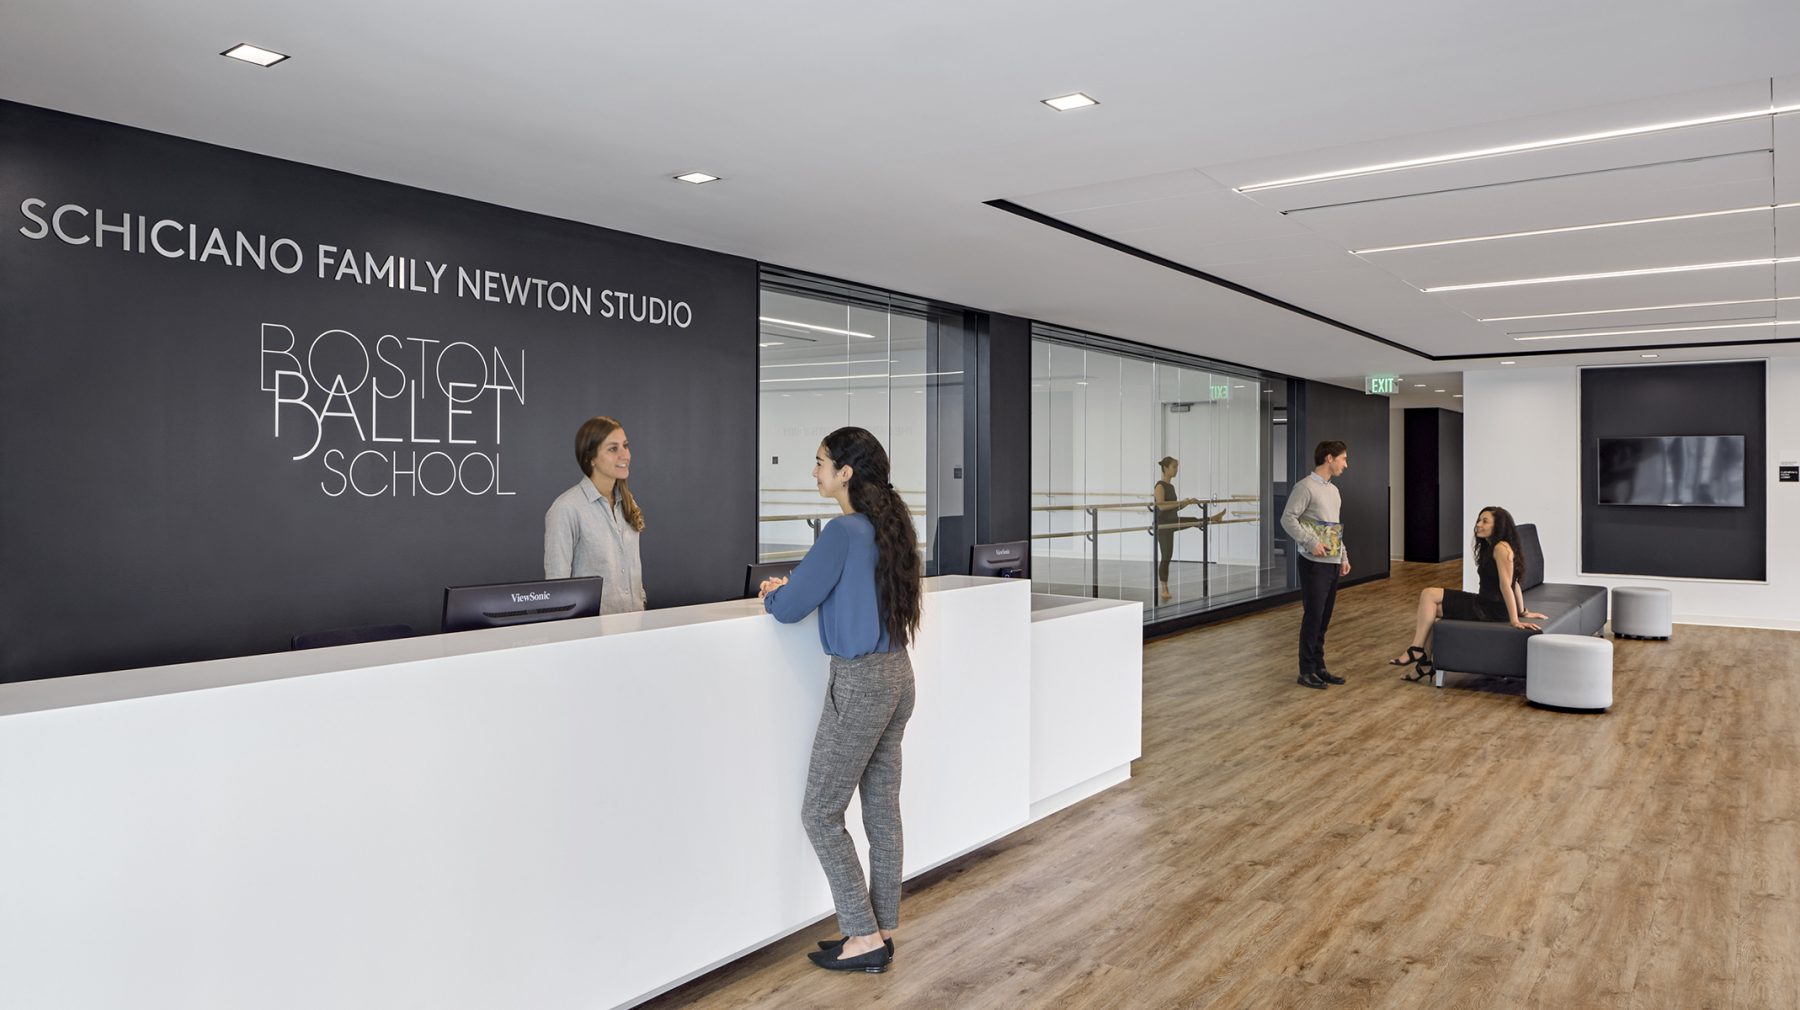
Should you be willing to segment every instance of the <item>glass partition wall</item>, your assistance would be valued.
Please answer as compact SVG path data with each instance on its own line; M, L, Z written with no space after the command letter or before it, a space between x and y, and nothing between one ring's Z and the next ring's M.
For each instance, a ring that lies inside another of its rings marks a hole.
M1032 391L1032 579L1037 592L1141 600L1150 623L1291 590L1295 584L1278 525L1291 449L1286 422L1290 380L1176 355L1151 357L1116 342L1041 325L1034 327ZM1165 506L1157 505L1159 481Z
M865 428L879 438L890 454L893 484L911 508L927 574L966 569L974 507L965 474L966 399L964 395L968 342L962 312L857 286L767 269L762 278L758 329L759 401L759 563L801 559L825 522L839 514L834 503L819 497L811 475L815 453L825 434L846 424Z

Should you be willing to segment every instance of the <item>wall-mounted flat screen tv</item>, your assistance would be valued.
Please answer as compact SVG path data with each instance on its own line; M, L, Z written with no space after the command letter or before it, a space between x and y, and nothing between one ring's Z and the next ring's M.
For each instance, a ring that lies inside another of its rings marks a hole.
M1598 504L1613 505L1740 507L1745 505L1745 438L1741 435L1598 438Z

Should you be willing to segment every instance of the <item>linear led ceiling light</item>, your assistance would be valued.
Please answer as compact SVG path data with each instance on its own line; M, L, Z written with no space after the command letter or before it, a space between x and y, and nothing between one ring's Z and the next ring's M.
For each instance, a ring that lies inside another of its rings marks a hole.
M1600 310L1592 310L1499 317L1487 317L1476 320L1484 323L1598 315L1604 315L1663 310L1751 304L1762 304L1800 300L1800 295L1769 298L1681 303Z
M1576 281L1606 279L1770 265L1800 261L1800 256L1789 256L1737 261L1730 261L1591 273L1436 286L1418 289L1425 293L1431 293L1519 286Z
M698 185L719 181L720 177L697 171L671 177L676 180Z
M912 373L886 373L850 374L809 377L777 378L760 378L759 383L824 382L864 379L891 379L937 377L965 374L962 370Z
M1763 320L1750 322L1642 329L1539 334L1513 337L1514 341L1527 341L1648 334L1689 332L1792 325L1800 325L1800 320Z
M1062 96L1043 100L1042 103L1060 112L1100 105L1097 100L1083 93L1078 92Z
M810 331L822 332L870 339L874 339L874 335L869 333L819 325L770 317L759 316L759 321L779 325L797 328Z
M772 363L760 364L759 367L764 369L787 368L848 367L852 365L857 365L883 363L881 358L859 358L857 359L823 360L783 363ZM893 359L887 359L888 363L893 363Z
M1760 118L1800 111L1800 105L1787 105L1568 136L1355 167L1346 169L1261 182L1233 188L1236 192L1243 193L1363 177L1405 170L1557 148L1660 132Z
M1363 255L1528 237L1532 237L1621 227L1709 218L1800 207L1800 202L1790 202L1715 211L1626 220L1467 237L1399 245L1349 250L1353 255Z
M221 55L266 68L288 59L288 55L266 49L247 43L241 43L223 51Z

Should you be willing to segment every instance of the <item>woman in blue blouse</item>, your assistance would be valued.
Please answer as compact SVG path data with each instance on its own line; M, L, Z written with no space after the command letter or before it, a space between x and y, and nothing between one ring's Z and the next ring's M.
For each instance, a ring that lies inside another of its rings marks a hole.
M813 474L821 497L835 499L844 514L825 525L813 547L788 579L769 579L760 586L765 609L783 623L795 623L818 609L821 644L831 658L827 696L812 748L801 818L830 885L842 938L821 943L811 960L826 969L880 973L892 962L900 899L903 845L899 802L902 736L914 704L914 679L906 648L918 629L921 611L921 566L910 511L890 483L890 460L878 440L865 429L846 426L827 435L817 453ZM870 846L870 878L867 884L843 818L851 795L860 785L864 825Z

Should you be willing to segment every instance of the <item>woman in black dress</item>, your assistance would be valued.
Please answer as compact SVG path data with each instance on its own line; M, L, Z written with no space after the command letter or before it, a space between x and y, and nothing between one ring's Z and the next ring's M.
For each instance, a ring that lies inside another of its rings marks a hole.
M1473 546L1479 583L1477 593L1433 587L1421 591L1414 639L1403 655L1390 660L1391 666L1417 666L1406 679L1417 680L1434 672L1427 646L1437 619L1507 622L1517 629L1542 630L1529 619L1543 619L1546 615L1525 609L1521 586L1524 570L1524 560L1516 524L1508 511L1497 506L1482 509L1475 524Z

